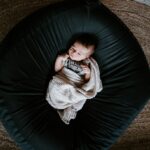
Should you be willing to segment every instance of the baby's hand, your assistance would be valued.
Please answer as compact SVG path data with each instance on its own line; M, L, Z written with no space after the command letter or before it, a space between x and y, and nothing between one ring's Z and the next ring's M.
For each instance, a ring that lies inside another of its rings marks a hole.
M63 67L64 66L64 62L69 56L69 55L65 53L66 54L58 55L58 56L55 62L55 72L56 72L60 71Z
M89 65L81 65L82 68L85 74L90 75L91 72L89 67L87 66Z
M87 81L90 79L91 74L90 67L89 69L88 65L81 65L82 68L85 74L85 78L84 76L86 82Z
M68 57L69 59L69 56L66 52L65 54L62 54L61 56L64 62Z
M84 79L86 80L84 81L88 81L89 80L91 75L91 71L89 67L87 66L89 65L81 65L82 68L84 73L85 73Z
M63 55L66 60L69 56L67 53Z

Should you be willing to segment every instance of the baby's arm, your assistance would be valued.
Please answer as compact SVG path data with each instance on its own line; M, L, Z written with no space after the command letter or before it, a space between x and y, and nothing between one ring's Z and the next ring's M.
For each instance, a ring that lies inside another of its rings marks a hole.
M90 69L88 65L81 65L82 68L85 73L84 79L86 80L84 81L88 81L90 78L91 73Z
M56 72L60 71L63 67L63 65L64 67L63 62L70 56L66 54L62 55L58 55L58 56L55 62L55 72Z

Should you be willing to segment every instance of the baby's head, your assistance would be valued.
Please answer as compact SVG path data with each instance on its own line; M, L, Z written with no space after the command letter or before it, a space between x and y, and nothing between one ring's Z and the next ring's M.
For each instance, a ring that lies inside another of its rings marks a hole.
M87 33L83 33L85 34L82 34L78 36L74 39L70 45L71 45L68 51L69 56L72 60L79 61L83 60L90 57L94 52L94 51L96 48L98 43L97 40L96 36L92 34Z

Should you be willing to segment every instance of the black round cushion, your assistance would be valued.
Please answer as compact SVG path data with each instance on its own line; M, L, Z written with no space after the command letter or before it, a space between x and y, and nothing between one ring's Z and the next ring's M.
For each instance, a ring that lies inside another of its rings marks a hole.
M97 2L83 1L67 1L54 4L40 10L29 16L19 23L14 28L1 43L0 52L0 118L10 135L23 150L107 150L114 143L144 106L150 96L150 71L144 54L136 39L126 26L111 12L103 5ZM66 50L68 42L71 37L80 33L91 33L96 35L99 40L99 44L93 56L98 63L100 70L103 89L95 98L87 101L82 110L78 112L76 119L71 121L70 125L66 125L62 122L57 113L47 102L45 98L48 83L54 74L54 63L58 53Z

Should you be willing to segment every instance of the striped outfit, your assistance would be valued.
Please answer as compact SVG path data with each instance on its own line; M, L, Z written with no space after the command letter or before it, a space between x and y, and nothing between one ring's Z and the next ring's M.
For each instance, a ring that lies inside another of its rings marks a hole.
M86 75L85 74L81 66L79 66L83 63L76 61L72 60L69 58L65 60L64 63L64 67L65 67L73 71L79 75L80 76Z

